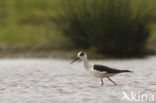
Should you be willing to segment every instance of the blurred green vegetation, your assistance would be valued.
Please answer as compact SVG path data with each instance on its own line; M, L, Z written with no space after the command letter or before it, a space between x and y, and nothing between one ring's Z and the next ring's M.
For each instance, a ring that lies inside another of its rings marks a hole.
M68 37L72 40L76 47L85 48L93 48L97 51L108 54L125 55L131 54L134 55L139 53L143 53L146 49L146 45L149 37L151 33L150 34L150 29L148 26L152 23L156 21L155 17L156 17L155 13L154 15L155 9L156 1L152 0L144 1L146 0L90 0L64 0L62 7L64 11L60 17L60 21L63 22L61 28ZM64 26L64 24L68 24L68 26Z
M26 1L20 0L4 0L0 1L0 45L25 45L50 45L54 46L64 44L65 41L66 43L66 39L61 33L56 26L57 25L53 22L53 18L56 18L56 13L58 9L56 0L24 0Z
M59 14L64 13L66 11L61 9L63 8L62 2L66 2L69 0L1 0L0 3L0 48L4 46L9 47L18 45L23 46L29 46L36 47L34 46L42 47L49 46L49 48L65 48L68 44L69 46L72 44L70 40L63 33L58 27L58 23L57 20L59 20L61 15ZM156 47L156 23L153 23L148 26L152 35L150 36L148 41L149 47L154 48ZM138 0L149 4L150 4L149 8L155 5L155 0ZM83 0L71 0L74 4L79 5L78 2ZM63 23L59 23L59 26L63 26L62 25L66 26L70 25L61 21ZM156 14L156 8L154 9L153 10L153 14ZM95 46L89 49L92 51L94 51ZM136 2L133 4L135 4L139 3L138 1L134 0ZM84 14L84 19L87 20L87 19ZM83 11L80 7L78 10ZM134 9L138 7L134 5ZM88 6L86 6L86 9L88 9ZM89 15L92 17L93 15L94 14ZM148 12L148 10L144 12ZM93 24L94 26L95 28L95 24ZM95 32L98 31L97 29Z

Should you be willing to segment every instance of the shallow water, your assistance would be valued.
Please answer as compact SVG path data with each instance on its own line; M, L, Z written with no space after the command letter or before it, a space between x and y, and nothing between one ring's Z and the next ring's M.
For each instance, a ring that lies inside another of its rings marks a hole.
M117 75L111 78L119 84L115 87L110 81L105 78L103 87L100 86L100 80L89 75L80 62L76 62L72 65L69 65L71 61L67 60L49 59L1 59L0 62L0 103L133 103L156 103L156 57L151 57L143 59L119 60L102 60L98 61L92 60L92 63L102 64L113 67L121 69L128 69L134 71L134 73L123 73ZM123 92L127 94L130 99L132 92L135 93L137 98L129 100L122 100L123 95L124 96ZM147 93L148 98L142 98L145 100L138 99L138 97ZM154 96L154 100L149 101L152 94Z

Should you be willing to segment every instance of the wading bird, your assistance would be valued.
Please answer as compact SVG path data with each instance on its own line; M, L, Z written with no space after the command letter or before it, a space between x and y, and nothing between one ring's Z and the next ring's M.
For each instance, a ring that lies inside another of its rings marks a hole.
M115 83L112 79L111 81L110 77L115 75L119 73L127 72L131 72L133 71L125 70L120 70L108 67L103 65L93 64L89 63L87 58L87 54L81 51L77 54L77 58L72 61L71 64L75 62L75 61L79 59L83 61L84 66L87 71L89 71L89 73L95 77L100 78L101 82L101 86L105 85L104 84L103 79L105 77L109 79L107 80L109 80L115 85L117 85L117 83Z

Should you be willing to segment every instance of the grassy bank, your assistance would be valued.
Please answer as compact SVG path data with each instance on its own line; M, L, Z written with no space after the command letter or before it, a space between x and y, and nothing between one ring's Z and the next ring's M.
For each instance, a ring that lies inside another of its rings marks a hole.
M21 53L27 50L29 50L34 53L41 50L41 52L46 51L55 51L56 49L60 51L65 50L66 47L69 47L71 51L72 48L70 48L72 44L68 39L58 28L55 23L55 18L57 18L57 15L60 10L59 0L24 0L26 1L20 0L3 0L1 1L0 2L0 48L2 55L6 53L11 53L9 52L4 52L7 51L13 51L13 53L20 51ZM152 32L152 34L148 42L149 46L150 49L155 50L156 46L156 25L154 25L150 27Z
M57 28L55 24L54 22L53 24L53 18L55 18L57 10L56 3L57 0L32 0L20 1L22 0L15 0L9 1L11 0L6 0L4 1L0 1L0 45L6 46L15 45L49 45L51 44L52 46L64 44L65 41L66 43L66 39Z
M62 5L62 10L64 10L64 13L60 16L60 20L62 24L61 28L64 33L67 37L71 39L75 46L75 47L86 48L95 48L95 50L104 54L117 55L134 55L139 54L144 52L146 48L147 41L150 35L151 35L150 30L148 26L149 25L153 22L155 22L154 18L156 17L153 10L154 10L155 6L153 3L156 3L156 2L150 0L148 1L136 0L138 1L132 0L124 0L126 1L120 0L84 0L75 1L71 0L64 0L63 7ZM64 24L69 24L65 27Z

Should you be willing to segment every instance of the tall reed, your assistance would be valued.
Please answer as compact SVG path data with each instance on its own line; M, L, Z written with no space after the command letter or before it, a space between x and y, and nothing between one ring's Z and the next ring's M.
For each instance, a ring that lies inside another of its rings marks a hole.
M154 6L155 1L153 0L146 0L148 1L142 0L64 0L62 4L62 8L63 12L60 16L61 24L61 28L65 35L71 39L76 47L85 48L96 48L96 50L103 53L112 54L134 54L140 53L145 50L147 40L150 34L149 30L148 25L153 21L154 15L152 11Z

